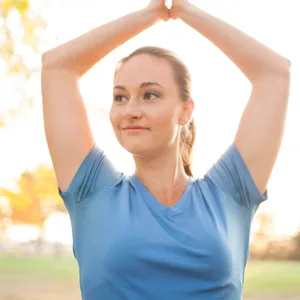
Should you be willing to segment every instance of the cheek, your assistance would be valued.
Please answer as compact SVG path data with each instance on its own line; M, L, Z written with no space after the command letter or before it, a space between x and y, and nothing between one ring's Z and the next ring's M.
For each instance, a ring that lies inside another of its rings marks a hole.
M156 137L157 138L161 137L160 138L164 140L169 139L167 140L173 141L176 136L177 130L178 130L176 113L171 109L165 109L165 110L158 113L157 113L151 117L153 126L152 130Z
M118 129L119 122L120 117L117 110L115 108L111 108L109 114L110 121L114 130Z
M149 117L151 118L152 122L156 128L158 127L162 129L163 128L171 128L176 126L176 114L173 109L166 107L166 108L162 110L154 111Z
M119 126L121 125L122 121L122 115L118 109L113 107L110 109L109 116L110 122L114 132L115 136L121 145L125 144L122 138L122 134L120 131Z

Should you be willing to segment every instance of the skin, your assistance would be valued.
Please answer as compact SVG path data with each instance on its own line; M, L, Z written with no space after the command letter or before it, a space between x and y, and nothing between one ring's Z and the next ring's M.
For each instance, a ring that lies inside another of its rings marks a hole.
M252 85L252 91L247 105L244 111L235 137L234 142L245 162L259 190L262 194L266 191L268 182L278 154L282 140L288 102L290 79L290 61L276 53L259 42L223 21L203 11L185 0L173 0L171 8L168 12L168 17L166 17L166 8L164 0L152 0L147 7L165 20L169 18L175 19L179 18L213 43L236 64ZM176 147L170 148L170 156L166 156L167 161L159 160L165 153L166 147L157 146L149 149L160 149L161 153L156 160L152 157L142 156L147 161L135 157L137 168L136 172L146 186L150 186L154 190L153 194L159 199L167 198L172 202L177 196L172 197L172 190L179 178L184 179L178 157L178 142ZM155 139L158 145L163 145L160 140ZM161 127L167 132L170 127ZM170 184L164 189L166 180ZM170 162L176 164L173 168ZM164 191L169 188L169 192Z
M180 19L216 46L237 66L250 82L252 86L251 94L240 121L234 142L245 162L260 192L265 191L281 145L286 119L290 81L290 61L229 24L209 14L193 5L186 0L173 0L171 10L166 9L165 0L152 0L145 8L134 12L96 28L69 42L43 54L42 87L44 121L47 141L57 180L61 191L66 191L80 165L95 143L78 86L78 80L98 62L114 49L161 20ZM178 147L178 127L180 123L177 109L169 119L169 123L161 123L159 139L155 121L142 105L132 106L133 115L125 117L124 109L121 123L139 121L149 125L149 138L143 137L148 149L140 144L131 136L125 138L118 132L121 143L127 149L133 153L136 164L136 175L156 198L163 203L175 203L185 186L187 179L180 161ZM139 80L136 75L142 69L146 70L149 77L144 80L159 80L156 76L150 77L153 65L147 65L146 68L135 68L125 79ZM128 82L117 82L125 85L130 94L129 108L138 93L135 85ZM169 97L169 88L166 98L174 100L173 105L177 106L176 97ZM157 76L164 74L162 63ZM184 117L184 123L189 119Z
M148 4L147 9L154 12L159 20L167 21L171 18L170 11L166 5L165 0L153 0ZM172 6L174 6L174 2L173 0Z
M280 148L282 142L288 105L290 81L290 72L291 62L286 58L275 52L261 43L228 23L213 16L200 9L186 0L174 0L170 15L173 18L178 18L197 31L211 42L227 56L240 70L249 81L252 87L250 96L241 118L234 140L235 144L247 166L249 171L261 194L265 193L269 179L276 161Z
M179 150L180 132L182 126L190 120L194 107L193 99L184 103L180 98L179 88L174 78L174 74L171 66L167 60L159 58L146 54L142 54L132 58L123 65L116 76L114 84L113 102L110 111L110 120L116 136L119 142L128 152L132 153L136 165L135 174L158 200L164 205L174 205L180 198L190 178L184 172ZM128 125L142 125L148 129L140 131L130 131L122 129ZM141 87L141 84L146 82L159 84Z

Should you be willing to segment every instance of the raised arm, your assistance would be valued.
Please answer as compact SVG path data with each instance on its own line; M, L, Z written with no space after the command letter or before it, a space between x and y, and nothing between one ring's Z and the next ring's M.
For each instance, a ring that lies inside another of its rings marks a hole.
M290 83L290 61L270 49L241 31L237 29L225 22L209 14L191 4L186 0L173 0L173 5L170 13L171 17L175 19L179 18L192 27L218 47L223 53L229 57L244 74L248 78L252 85L252 92L250 98L241 118L241 119L234 142L245 162L257 186L262 194L266 191L268 181L275 163L280 147L284 130L285 121L288 104L289 89Z
M66 191L81 163L93 146L94 142L91 131L85 107L78 88L78 80L99 61L114 49L144 30L162 19L168 19L168 11L163 0L152 0L146 8L129 14L93 30L77 38L43 54L42 59L42 85L43 111L45 132L49 150L54 168L58 184L62 192Z

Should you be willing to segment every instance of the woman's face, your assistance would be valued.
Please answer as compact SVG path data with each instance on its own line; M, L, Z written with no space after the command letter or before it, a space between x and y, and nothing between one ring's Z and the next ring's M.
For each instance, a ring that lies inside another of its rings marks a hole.
M164 59L159 58L146 54L141 54L130 59L120 68L114 82L113 101L110 111L110 119L116 136L120 144L128 151L134 155L139 156L154 156L164 150L175 145L176 137L179 129L179 125L183 125L181 118L184 114L184 104L181 100L179 94L179 89L175 81L171 65ZM144 129L135 129L125 128L128 126L142 126Z

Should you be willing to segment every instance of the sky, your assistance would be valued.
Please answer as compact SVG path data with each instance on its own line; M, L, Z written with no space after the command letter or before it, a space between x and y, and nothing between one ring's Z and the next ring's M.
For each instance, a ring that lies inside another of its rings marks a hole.
M166 23L160 22L115 50L94 67L80 82L81 90L88 112L94 136L99 145L105 149L115 165L124 172L132 173L134 167L132 158L118 144L111 130L107 115L101 111L108 111L112 100L112 84L113 72L117 61L139 47L147 45L155 45L165 47L177 53L185 62L191 71L193 82L193 97L196 105L194 113L197 129L197 138L195 147L193 169L196 176L202 176L233 141L241 115L250 95L250 84L229 59L207 40L198 33L180 21L170 21ZM300 73L300 45L297 41L300 20L297 15L297 0L266 0L262 1L254 0L200 0L191 2L249 34L292 61L292 80L289 107L284 137L279 155L268 185L269 200L259 208L264 211L274 213L277 233L288 234L294 233L300 225L300 197L297 189L299 182L298 170L300 166L300 140L299 136L300 120L300 89L298 84ZM45 1L32 0L33 7L42 11L48 25L45 33L42 37L41 52L46 51L55 46L78 36L89 30L147 5L149 1L141 0L124 1L120 0L101 1L97 0L57 0ZM40 76L38 72L27 85L28 91L33 93L35 98L34 107L30 112L21 116L17 122L0 131L0 184L13 188L15 179L26 169L34 169L37 164L51 164L44 133L40 89ZM15 105L19 97L12 80L1 80L0 85L1 96L0 101L0 112Z

